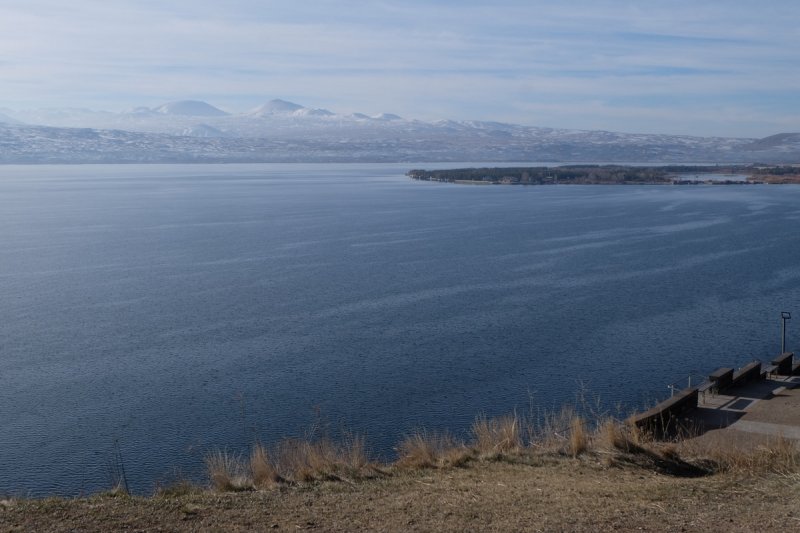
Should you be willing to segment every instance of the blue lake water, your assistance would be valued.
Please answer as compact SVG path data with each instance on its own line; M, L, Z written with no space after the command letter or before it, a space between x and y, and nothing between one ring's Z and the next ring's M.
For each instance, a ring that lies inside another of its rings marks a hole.
M400 436L418 427L445 428L462 435L479 411L493 416L535 404L548 409L573 399L579 385L600 396L603 404L631 409L665 397L669 383L779 352L781 310L797 311L800 300L800 186L609 186L475 187L412 181L403 176L409 165L225 165L219 166L0 166L0 494L80 494L109 488L117 444L131 489L144 494L176 475L199 476L204 454L213 449L244 450L254 442L301 434L314 422L365 434L375 453L387 457ZM800 341L790 321L788 347Z

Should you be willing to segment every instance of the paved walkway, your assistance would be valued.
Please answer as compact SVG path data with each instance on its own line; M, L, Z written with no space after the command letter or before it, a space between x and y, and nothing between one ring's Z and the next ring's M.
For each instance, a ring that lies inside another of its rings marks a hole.
M726 390L723 394L709 394L700 396L698 409L690 414L691 423L701 435L691 440L694 444L706 444L718 446L731 446L741 449L752 448L779 436L800 441L800 376L792 377L776 377Z
M739 420L729 427L734 430L765 435L769 435L782 436L793 439L800 440L800 427L747 420Z

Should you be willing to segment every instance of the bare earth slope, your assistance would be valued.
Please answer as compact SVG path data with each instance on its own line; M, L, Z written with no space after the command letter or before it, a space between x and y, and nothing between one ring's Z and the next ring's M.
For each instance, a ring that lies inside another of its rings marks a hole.
M743 478L728 474L689 478L658 474L651 470L612 461L600 454L577 459L553 458L522 462L493 461L473 463L465 468L413 471L358 483L328 482L308 486L242 493L195 492L172 497L137 498L104 496L74 500L4 501L0 506L0 531L198 531L360 531L666 531L790 531L800 527L800 476L770 474Z

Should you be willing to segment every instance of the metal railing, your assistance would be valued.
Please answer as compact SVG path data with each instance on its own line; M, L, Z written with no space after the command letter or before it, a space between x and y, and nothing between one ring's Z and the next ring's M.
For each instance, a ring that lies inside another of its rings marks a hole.
M683 387L684 380L682 379L667 385L667 387L670 391L670 396L673 397L677 391L683 390L685 388L691 388L693 383L699 385L706 380L705 376L698 373L689 373L686 379L687 386Z

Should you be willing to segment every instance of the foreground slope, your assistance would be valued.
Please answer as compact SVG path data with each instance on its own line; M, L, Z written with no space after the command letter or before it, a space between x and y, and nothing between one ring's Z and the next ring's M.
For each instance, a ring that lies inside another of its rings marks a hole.
M390 464L373 464L365 458L362 438L339 442L288 439L268 450L257 444L248 458L221 451L206 458L210 487L201 487L184 481L161 489L150 498L130 497L118 490L89 498L33 500L8 498L0 501L0 531L106 531L110 530L165 531L201 530L230 531L301 530L342 531L795 531L800 521L800 436L754 434L744 442L732 436L747 429L733 425L667 442L654 440L631 424L606 419L590 433L585 420L568 407L539 423L514 414L494 419L479 416L472 427L472 440L463 443L445 435L425 432L409 436L397 445L398 461ZM791 377L778 394L766 397L749 414L788 426L797 423L800 392ZM688 428L704 432L703 425L689 424Z
M241 493L188 492L175 495L167 493L150 498L100 496L79 500L5 501L0 506L0 531L102 531L126 529L141 531L169 530L282 531L312 530L323 531L560 531L682 531L785 531L795 529L800 521L800 479L795 475L679 477L662 474L646 469L593 457L532 462L494 461L477 463L464 468L414 471L358 483L324 482L299 488Z

